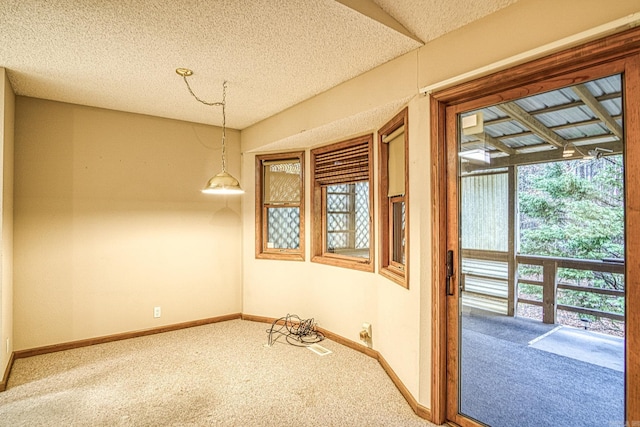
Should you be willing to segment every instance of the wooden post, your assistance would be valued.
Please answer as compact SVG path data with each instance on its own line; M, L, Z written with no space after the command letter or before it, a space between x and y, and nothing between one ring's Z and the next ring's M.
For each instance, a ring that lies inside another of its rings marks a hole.
M543 263L543 323L552 324L556 323L556 317L557 305L556 301L557 287L557 261L545 260Z
M516 312L517 298L517 267L515 246L517 229L516 226L516 205L517 184L515 170L515 166L509 166L508 171L508 249L507 304L507 316L515 316Z

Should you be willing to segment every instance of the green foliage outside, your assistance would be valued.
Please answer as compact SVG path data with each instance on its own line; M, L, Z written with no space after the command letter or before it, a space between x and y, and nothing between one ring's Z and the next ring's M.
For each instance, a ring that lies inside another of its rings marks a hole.
M518 198L520 217L519 253L524 254L597 260L609 258L624 259L624 240L623 165L622 156L612 156L586 162L579 160L522 166L518 167L519 179ZM624 298L565 290L558 290L558 303L624 314ZM624 290L624 275L567 269L559 269L559 281L578 285L609 289ZM542 290L540 286L520 284L519 291L531 298L542 299ZM541 270L532 266L521 266L519 272L520 276L541 279Z

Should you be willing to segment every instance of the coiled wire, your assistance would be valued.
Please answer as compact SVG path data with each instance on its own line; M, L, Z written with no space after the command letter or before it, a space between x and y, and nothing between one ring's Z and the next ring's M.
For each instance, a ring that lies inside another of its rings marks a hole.
M311 344L320 342L325 338L323 334L316 329L316 325L313 318L302 320L299 316L287 314L287 316L279 318L273 322L270 328L266 330L268 334L268 346L272 346L280 336L284 336L287 342L292 345L301 347L305 347Z

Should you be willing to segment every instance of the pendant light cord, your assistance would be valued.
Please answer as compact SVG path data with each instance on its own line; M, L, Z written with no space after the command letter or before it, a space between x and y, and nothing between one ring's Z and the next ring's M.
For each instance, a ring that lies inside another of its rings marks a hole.
M223 97L221 102L208 102L201 99L194 93L187 79L187 75L182 75L184 81L190 93L196 100L205 105L210 106L221 106L222 108L222 172L226 172L226 121L226 95L227 81L223 81Z

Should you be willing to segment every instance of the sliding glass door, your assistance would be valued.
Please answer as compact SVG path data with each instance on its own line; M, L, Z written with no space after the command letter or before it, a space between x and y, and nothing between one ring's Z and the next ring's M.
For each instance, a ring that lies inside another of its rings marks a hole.
M625 426L640 420L640 377L638 373L640 291L639 287L640 247L637 228L640 222L640 144L640 31L635 30L511 70L435 94L432 101L435 214L434 238L435 267L434 380L433 414L435 422L449 421L462 426ZM623 45L636 47L636 51L621 53Z

